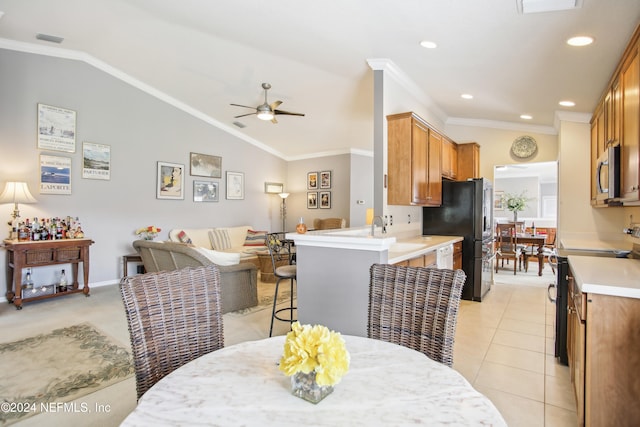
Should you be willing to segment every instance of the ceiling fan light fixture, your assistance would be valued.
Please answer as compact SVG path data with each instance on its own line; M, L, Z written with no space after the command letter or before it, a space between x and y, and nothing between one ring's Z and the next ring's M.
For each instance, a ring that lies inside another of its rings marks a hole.
M257 114L257 118L261 120L268 121L273 119L274 118L274 114L270 111L259 111Z

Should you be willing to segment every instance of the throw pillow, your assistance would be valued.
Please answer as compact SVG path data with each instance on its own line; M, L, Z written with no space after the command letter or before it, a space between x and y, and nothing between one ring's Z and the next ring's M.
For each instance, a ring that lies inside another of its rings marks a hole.
M214 229L209 231L209 236L212 248L217 251L222 251L231 248L231 242L228 231L225 229Z
M183 230L179 232L177 236L180 241L180 242L190 244L192 244L192 241L190 237L186 234L184 230Z
M244 246L265 246L266 238L268 231L258 231L247 229L247 235L245 241Z
M233 253L221 252L204 248L198 247L194 247L198 252L204 255L208 259L217 265L222 266L226 266L235 265L239 264L240 260L240 253Z

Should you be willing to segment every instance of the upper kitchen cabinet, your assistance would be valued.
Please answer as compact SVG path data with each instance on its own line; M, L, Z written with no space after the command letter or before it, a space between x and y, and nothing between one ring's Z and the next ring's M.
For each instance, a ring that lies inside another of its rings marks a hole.
M442 136L437 132L429 127L427 123L414 113L410 112L387 116L388 134L388 188L387 201L390 205L440 206L442 198L441 167L441 152Z
M594 113L591 123L591 203L595 206L606 206L602 200L598 200L597 187L597 171L598 159L609 146L620 145L621 150L620 171L620 201L626 205L640 205L640 48L640 25L632 37Z
M464 181L471 179L480 178L480 148L479 144L472 142L473 143L458 144L458 176L457 180Z
M458 170L458 151L457 144L447 137L443 135L442 140L442 160L441 164L442 170L442 176L449 179L453 180L457 180Z

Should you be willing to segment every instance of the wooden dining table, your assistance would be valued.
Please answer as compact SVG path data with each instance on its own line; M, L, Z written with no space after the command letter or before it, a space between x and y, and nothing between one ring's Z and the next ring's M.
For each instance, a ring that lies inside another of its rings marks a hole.
M521 233L517 233L517 245L525 244L529 244L533 247L537 246L537 254L527 254L527 260L524 262L528 262L529 256L536 256L538 259L538 269L539 267L538 275L541 276L544 265L544 247L547 237L546 235L536 235Z
M473 425L506 426L506 422L491 401L473 388L467 380L456 371L414 350L386 342L360 337L343 335L350 355L350 369L330 394L317 404L313 404L291 394L291 379L279 370L278 364L284 348L285 337L281 336L255 341L244 342L209 353L179 368L158 382L142 396L135 410L123 421L122 426L211 425L242 426L394 426L424 424L432 426L443 425Z

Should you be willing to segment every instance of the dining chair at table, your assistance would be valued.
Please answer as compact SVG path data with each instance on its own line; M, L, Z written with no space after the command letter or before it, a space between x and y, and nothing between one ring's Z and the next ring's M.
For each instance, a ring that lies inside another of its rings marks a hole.
M220 290L220 273L215 265L198 267L189 267L177 270L150 273L122 278L120 285L120 290L125 308L132 348L138 400L150 388L162 378L183 365L203 355L224 347L223 325Z
M277 320L292 323L296 321L293 311L297 309L294 305L294 283L297 279L297 267L295 264L295 254L293 248L293 242L285 239L283 233L272 233L267 235L266 242L271 257L273 270L276 280L269 337L272 337L274 320ZM290 302L289 307L277 309L279 286L282 280L290 280ZM285 312L290 314L288 317L283 317Z
M518 225L515 223L497 223L496 250L496 255L495 272L498 273L499 261L502 260L502 267L504 267L504 260L514 260L513 271L515 276L517 268L521 268L524 257L525 269L526 271L528 268L528 263L524 254L522 246L517 243Z
M368 337L404 346L423 353L430 358L451 367L453 363L453 350L457 320L462 290L466 276L463 270L440 269L421 267L409 267L385 264L374 264L370 269L370 282L367 333Z

